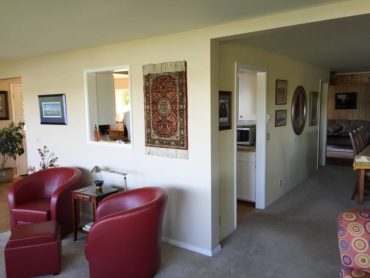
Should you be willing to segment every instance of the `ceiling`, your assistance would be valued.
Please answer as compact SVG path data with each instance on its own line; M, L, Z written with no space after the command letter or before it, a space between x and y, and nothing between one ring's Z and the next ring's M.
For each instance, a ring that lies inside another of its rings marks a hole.
M294 26L287 28L283 28L245 35L245 38L238 40L238 43L264 49L271 52L297 59L322 67L331 71L339 72L366 72L370 71L370 14L358 16Z
M265 0L188 0L184 1L168 0L58 0L0 0L0 61L20 59L41 55L91 47L100 45L189 30L275 13L329 3L345 1L346 0L281 0L277 1ZM258 33L247 36L242 42L297 58L301 57L315 64L321 63L331 70L341 71L347 69L370 69L364 62L370 60L365 46L369 46L369 37L370 19L368 15L357 19L352 18L323 23L298 26L266 33ZM347 61L340 62L345 56ZM352 62L348 61L348 57L352 57Z

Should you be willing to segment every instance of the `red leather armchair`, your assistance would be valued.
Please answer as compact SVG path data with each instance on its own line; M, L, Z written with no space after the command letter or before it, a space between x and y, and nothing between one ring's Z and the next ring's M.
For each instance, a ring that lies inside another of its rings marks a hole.
M71 191L81 187L81 172L78 168L62 167L51 168L34 173L21 179L16 182L9 188L8 197L10 224L12 228L20 224L46 221L51 220L57 221L61 227L61 233L62 237L71 232L73 228L72 209Z
M89 232L85 248L85 256L89 262L90 276L96 278L110 277L125 278L123 277L136 278L142 278L153 277L160 267L161 253L161 238L163 217L167 198L167 194L163 189L155 187L147 187L123 192L112 195L104 199L99 205L97 210L96 221Z

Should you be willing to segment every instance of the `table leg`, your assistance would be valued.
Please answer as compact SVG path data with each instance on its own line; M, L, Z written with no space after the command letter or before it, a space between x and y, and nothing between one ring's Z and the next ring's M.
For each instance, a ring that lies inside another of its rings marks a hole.
M78 200L77 200L73 198L72 200L73 212L73 225L74 241L78 240L77 239L77 233L79 222L79 211Z
M96 199L92 199L93 209L93 220L95 223L96 219L96 213L97 203Z
M362 169L361 168L360 173L358 184L359 203L362 204L363 204L364 200L364 183L365 175L365 171L366 170Z

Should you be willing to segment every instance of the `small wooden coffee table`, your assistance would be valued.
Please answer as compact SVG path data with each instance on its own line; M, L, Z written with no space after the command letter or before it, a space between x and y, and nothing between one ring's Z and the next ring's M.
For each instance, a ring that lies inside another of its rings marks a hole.
M103 199L108 196L119 192L124 191L124 189L112 187L106 187L104 186L99 189L96 188L95 184L90 186L84 187L80 189L72 191L72 196L73 218L73 223L74 241L78 240L77 239L77 232L78 230L82 231L82 227L80 227L80 220L79 201L92 203L93 211L93 220L95 223L96 215L96 209L99 202Z

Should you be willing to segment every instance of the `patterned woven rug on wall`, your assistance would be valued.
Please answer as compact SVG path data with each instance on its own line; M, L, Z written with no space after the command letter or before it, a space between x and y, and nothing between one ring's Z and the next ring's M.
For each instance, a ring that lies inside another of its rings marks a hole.
M144 77L145 127L145 136L146 154L151 155L166 157L188 159L188 125L187 82L186 61L180 61L178 62L169 62L165 63L144 65L143 68Z

